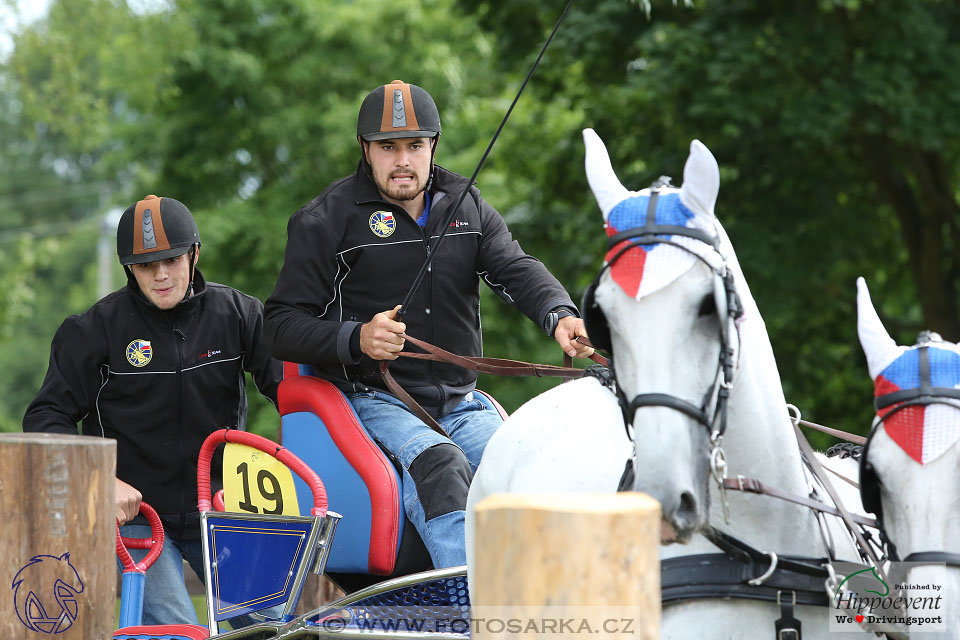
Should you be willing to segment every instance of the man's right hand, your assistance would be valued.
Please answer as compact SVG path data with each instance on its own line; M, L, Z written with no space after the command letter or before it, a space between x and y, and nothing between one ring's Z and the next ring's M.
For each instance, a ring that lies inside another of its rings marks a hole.
M131 520L138 515L142 498L142 494L134 487L118 479L115 479L115 494L116 516L118 523L121 525Z
M360 334L360 341L361 351L366 355L375 360L393 360L397 358L396 354L402 350L405 341L401 336L405 330L405 323L394 320L401 305L397 305L394 309L376 314L370 322L361 325Z

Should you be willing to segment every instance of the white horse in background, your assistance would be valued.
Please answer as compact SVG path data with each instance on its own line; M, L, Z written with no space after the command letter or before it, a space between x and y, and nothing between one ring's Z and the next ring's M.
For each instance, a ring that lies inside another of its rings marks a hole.
M911 347L898 346L885 330L873 306L865 281L858 278L858 334L865 353L879 406L873 431L861 458L864 505L876 511L890 546L890 555L905 562L930 561L913 567L906 575L890 576L897 583L922 587L906 591L909 596L943 596L938 606L926 599L914 599L907 613L918 618L945 615L941 633L918 633L931 629L932 625L911 628L911 638L960 638L960 392L960 345L944 341L934 334L921 335L919 343ZM941 586L940 591L922 589L927 586Z
M592 377L565 383L529 401L514 413L491 439L472 484L467 504L468 568L483 558L473 558L473 506L495 492L615 491L627 456L633 454L634 489L649 494L663 505L661 561L684 556L722 553L704 534L712 529L732 536L765 553L810 558L826 558L832 545L835 557L860 560L853 543L833 526L825 535L813 510L770 497L730 491L722 495L711 473L723 473L722 454L730 478L740 474L794 495L809 496L811 483L802 463L766 329L726 234L713 213L719 186L719 168L710 151L698 141L692 142L681 186L629 191L618 181L601 139L590 128L584 131L587 179L600 207L608 236L645 224L648 212L655 224L686 227L704 239L654 230L662 241L623 239L612 246L592 295L608 325L617 382L626 402L641 397L628 419L635 444L630 445L617 397ZM698 596L663 604L662 638L770 639L782 610L775 602ZM865 633L828 633L828 608L797 605L794 615L802 621L803 638L867 638ZM719 437L718 395L732 376L724 434ZM743 314L727 313L736 300L725 294L723 276L729 272ZM602 330L587 307L588 329L594 342ZM721 356L726 347L732 367L725 374ZM668 396L679 402L658 403L658 399ZM709 420L697 419L697 407Z

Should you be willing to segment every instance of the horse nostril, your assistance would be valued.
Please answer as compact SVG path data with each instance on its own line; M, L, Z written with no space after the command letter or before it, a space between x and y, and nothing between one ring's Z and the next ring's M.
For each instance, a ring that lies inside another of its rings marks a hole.
M693 494L687 491L686 491L681 494L678 514L691 521L695 519L697 511L697 501Z

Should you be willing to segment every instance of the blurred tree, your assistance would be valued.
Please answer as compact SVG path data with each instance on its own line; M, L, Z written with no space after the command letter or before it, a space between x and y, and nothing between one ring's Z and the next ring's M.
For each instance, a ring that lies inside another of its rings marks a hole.
M854 277L866 275L882 313L902 343L923 326L960 338L956 299L956 169L959 90L949 74L957 64L958 8L936 0L821 0L811 6L731 0L721 3L654 3L650 19L636 1L599 0L573 7L479 177L481 191L505 216L525 250L541 258L577 298L598 269L604 245L599 216L583 175L580 129L591 125L606 140L624 185L639 189L664 172L679 177L691 138L701 138L717 156L723 174L718 214L732 238L773 339L788 396L813 419L862 430L869 419L869 384L855 335ZM358 159L354 130L357 105L370 87L399 78L425 86L437 99L445 125L437 161L469 176L564 4L514 0L355 0L349 3L308 0L192 0L131 6L120 0L53 1L48 18L20 32L1 78L7 109L1 136L29 179L0 177L2 192L59 193L58 203L11 206L0 225L75 222L111 204L126 205L149 192L177 196L195 211L204 241L203 268L208 276L263 298L271 291L282 257L287 216L337 178L350 172ZM556 363L561 355L551 341L493 295L483 295L486 353ZM484 379L480 382L511 409L552 382ZM270 435L277 422L271 408L252 402L254 429ZM0 272L22 286L27 270ZM34 312L61 318L67 312L55 306ZM42 286L63 291L68 283L57 279Z
M573 9L527 99L545 108L561 104L606 139L623 183L640 189L663 172L679 177L690 140L699 137L715 153L721 168L721 191L717 211L734 243L773 340L788 397L812 418L863 431L869 426L871 390L855 334L855 276L866 276L879 306L899 340L911 345L917 330L928 326L955 340L960 337L957 309L958 230L956 184L960 91L951 76L960 59L957 37L960 8L948 2L826 0L810 5L732 0L687 8L657 5L649 21L635 6L620 0L602 0ZM536 125L518 128L504 162L522 171L527 165L524 149L553 160L522 187L534 194L564 193L563 205L576 211L583 189L582 169L559 165L569 155L579 162L581 145L571 130L566 137ZM527 50L529 41L552 24L560 8L533 1L459 0L497 40L498 69L510 69ZM578 254L601 256L603 241L595 208L578 228Z

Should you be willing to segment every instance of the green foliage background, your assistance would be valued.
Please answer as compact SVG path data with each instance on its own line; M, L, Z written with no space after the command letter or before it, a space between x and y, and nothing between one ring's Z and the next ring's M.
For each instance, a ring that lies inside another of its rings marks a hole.
M600 265L604 244L600 215L585 183L580 129L590 125L606 140L622 183L638 190L663 173L680 178L691 138L699 138L714 152L722 171L717 212L735 246L772 338L788 400L800 406L808 419L863 433L870 422L871 387L855 333L855 277L863 274L895 339L910 344L921 327L960 339L956 302L959 243L957 193L960 87L953 76L960 62L960 10L955 3L926 0L823 0L807 3L699 0L690 6L655 1L650 17L628 0L575 3L478 179L483 195L501 211L524 248L544 261L577 299ZM201 267L207 276L265 299L282 262L287 217L332 181L353 170L359 155L354 133L356 110L367 90L398 77L426 87L438 102L445 126L437 161L469 176L564 4L529 0L177 0L129 3L122 0L54 0L46 17L18 28L0 71L0 383L0 430L15 430L45 371L50 339L64 315L83 311L95 301L100 216L151 193L176 197L192 207L205 245ZM487 291L483 300L486 355L559 363L560 351L535 327ZM554 382L484 378L480 382L510 410ZM274 437L279 420L251 387L251 430ZM120 267L113 267L114 287L123 283Z

